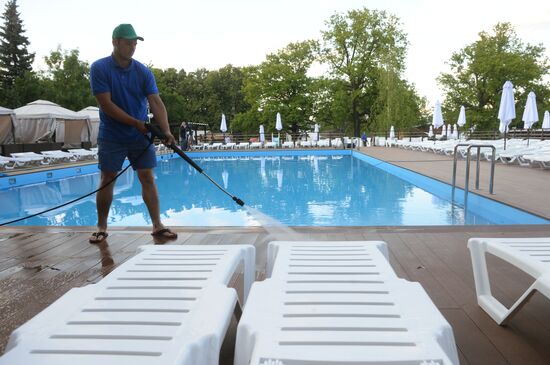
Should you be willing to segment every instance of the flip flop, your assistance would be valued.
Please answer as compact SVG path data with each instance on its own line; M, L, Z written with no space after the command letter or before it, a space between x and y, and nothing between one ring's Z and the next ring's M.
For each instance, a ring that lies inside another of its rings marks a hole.
M94 244L103 242L108 236L108 233L106 232L94 232L92 235L92 237L90 237L89 242Z
M169 228L163 228L159 230L150 234L153 235L151 236L162 238L173 239L177 239L177 237L178 237L176 233L171 231Z

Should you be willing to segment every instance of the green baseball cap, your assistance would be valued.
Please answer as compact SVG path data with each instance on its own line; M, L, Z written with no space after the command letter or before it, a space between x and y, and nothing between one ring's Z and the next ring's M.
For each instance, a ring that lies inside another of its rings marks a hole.
M112 37L114 39L129 39L131 40L138 39L142 41L144 40L144 38L137 35L132 25L130 24L120 24L113 30Z

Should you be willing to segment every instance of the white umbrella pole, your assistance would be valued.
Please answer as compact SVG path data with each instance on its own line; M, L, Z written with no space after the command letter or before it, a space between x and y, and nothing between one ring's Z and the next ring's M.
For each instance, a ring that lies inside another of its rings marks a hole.
M506 150L507 133L507 129L508 129L506 125L504 135L504 150Z

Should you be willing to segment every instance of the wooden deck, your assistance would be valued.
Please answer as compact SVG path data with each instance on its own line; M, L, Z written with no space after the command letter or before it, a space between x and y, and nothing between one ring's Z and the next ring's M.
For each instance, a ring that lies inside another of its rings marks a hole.
M391 264L400 277L420 282L453 328L462 364L550 364L550 301L539 294L535 295L506 328L499 326L477 306L471 264L466 244L470 237L525 237L550 236L550 225L535 226L353 227L313 227L295 228L299 240L383 240L389 244ZM94 227L0 227L0 354L4 349L9 335L12 331L72 288L96 282L134 254L139 245L154 244L148 227L131 227L111 229L107 244L91 245L87 240ZM257 277L261 280L264 276L267 242L286 239L289 233L278 229L215 227L217 228L178 227L179 239L169 244L202 244L213 245L236 244L253 244L257 251ZM534 176L525 177L530 169L514 168L518 170L498 172L495 187L497 193L493 198L519 206L543 216L549 216L548 193L543 197L536 189L545 185L549 171L533 170ZM489 257L489 263L495 296L508 305L531 284L530 278L508 264L494 257ZM450 167L447 175L432 166L449 164L449 159L434 155L392 149L372 148L364 151L371 155L411 169L439 174L441 180L449 179ZM222 349L221 364L232 364L235 327L233 323ZM529 189L514 189L519 174L528 181Z

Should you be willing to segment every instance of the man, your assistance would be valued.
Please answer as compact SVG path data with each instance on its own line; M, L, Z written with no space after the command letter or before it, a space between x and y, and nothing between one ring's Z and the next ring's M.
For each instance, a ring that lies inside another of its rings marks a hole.
M110 182L121 169L126 156L136 171L142 187L142 195L153 224L153 236L171 239L177 238L176 234L161 223L159 200L152 169L156 166L155 148L146 137L148 131L145 126L148 105L155 119L166 136L165 144L173 144L175 140L169 129L166 109L159 95L153 74L147 67L132 58L134 54L138 40L144 41L142 37L137 36L132 24L121 24L113 30L112 39L113 51L110 56L100 59L92 64L90 78L92 91L100 107L100 125L98 137L98 156L101 173L101 187ZM89 239L90 243L99 243L107 239L107 222L110 206L112 202L114 184L113 182L97 193L96 200L98 219L97 230Z
M180 126L180 132L179 130L180 138L180 146L183 151L187 151L189 144L189 128L187 122L184 121Z

